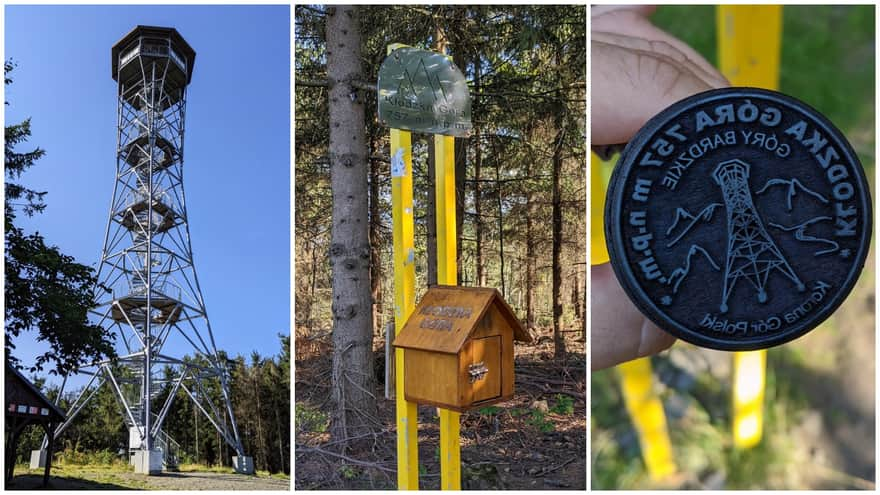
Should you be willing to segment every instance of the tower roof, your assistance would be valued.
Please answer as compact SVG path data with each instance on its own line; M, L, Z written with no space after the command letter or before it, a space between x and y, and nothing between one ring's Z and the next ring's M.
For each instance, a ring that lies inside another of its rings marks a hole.
M196 54L194 50L179 33L176 29L167 27L150 26L138 25L114 44L111 50L111 75L115 81L117 78L119 57L120 51L124 50L131 42L140 37L146 36L160 38L169 38L174 46L186 60L187 70L187 85L191 81L192 73Z

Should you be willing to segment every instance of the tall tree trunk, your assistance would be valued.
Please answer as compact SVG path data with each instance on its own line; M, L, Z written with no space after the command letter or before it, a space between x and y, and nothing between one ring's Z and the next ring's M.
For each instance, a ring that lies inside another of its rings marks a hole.
M563 105L559 104L554 122L557 132L554 142L554 151L552 161L552 304L554 348L554 356L558 358L565 355L565 344L562 333L561 324L562 309L561 292L561 265L562 229L561 192L560 183L562 164L563 143L565 137Z
M381 249L382 243L380 230L381 226L381 217L379 209L379 188L380 162L372 158L378 149L375 137L371 135L370 142L370 148L368 158L370 162L369 191L369 209L370 213L369 234L371 253L370 273L372 316L372 331L374 335L381 334L381 322L382 276Z
M533 225L531 213L531 193L526 193L526 232L525 287L526 326L530 330L534 328L534 300L533 296L534 284L534 258Z
M580 324L580 326L583 331L583 337L586 338L585 309L582 305L584 297L580 271L576 265L574 272L574 281L572 291L572 302L577 320Z
M279 411L280 407L274 407L274 414L277 428L279 455L280 462L279 465L281 472L287 472L287 463L285 463L285 450L283 444L282 423L280 419L278 411Z
M199 421L197 408L193 407L193 411L195 427L194 429L195 433L195 440L194 444L195 448L195 461L197 465L199 462L199 440L198 436L199 430Z
M428 184L426 214L427 246L427 282L429 286L437 284L437 236L436 213L436 151L433 134L427 134L427 174ZM435 24L434 40L433 49L440 53L446 53L447 40L445 32L440 24ZM434 21L439 23L440 17L435 17Z
M462 281L462 266L461 262L462 244L460 240L463 233L464 217L466 166L467 146L468 138L455 138L454 141L455 200L456 224L456 233L457 237L456 248L456 270L457 276L456 280ZM454 50L453 59L454 64L465 74L467 61L464 51L461 48Z
M476 285L482 287L486 284L483 257L483 230L481 185L482 147L481 128L476 118L473 118L474 142L475 146L474 163L474 215L476 281ZM480 101L479 96L481 92L481 61L478 53L474 60L475 96L473 108L476 109Z
M534 308L534 296L535 252L535 246L532 217L533 197L531 186L526 185L526 202L525 206L526 218L526 236L525 283L526 329L531 330L535 327ZM532 165L533 161L530 156L526 164L526 177L532 177ZM532 131L530 127L528 131L528 139L530 143L532 139Z
M259 379L260 363L255 360L251 372L253 376L253 380L254 392L256 400L256 410L254 415L256 420L257 438L257 442L258 446L255 453L256 454L255 458L259 464L261 458L264 466L268 459L265 452L265 441L263 433L262 420L262 410L260 398L260 386Z
M276 406L272 409L275 409L275 423L278 427L278 454L280 471L283 473L287 473L287 463L284 462L284 435L282 435L281 420L278 414L278 410L282 408Z
M495 172L496 191L497 197L498 220L499 252L500 275L502 296L506 299L507 295L506 291L505 270L504 243L503 221L502 186L500 170L501 164L499 160L495 160L496 165Z
M351 82L361 79L361 43L357 7L339 5L329 7L326 26L328 78L330 82L329 107L331 188L333 197L331 239L329 256L332 273L333 359L331 380L333 409L331 419L331 438L344 449L348 443L346 439L368 432L377 412L373 366L370 271L370 258L367 177L364 106Z
M311 246L312 262L311 269L310 292L306 311L308 334L311 338L313 334L313 306L315 302L316 282L316 278L318 269L317 256L317 250L314 244Z

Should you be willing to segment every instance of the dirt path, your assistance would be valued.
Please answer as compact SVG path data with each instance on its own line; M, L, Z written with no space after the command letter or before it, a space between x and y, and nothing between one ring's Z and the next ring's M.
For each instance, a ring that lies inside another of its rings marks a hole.
M278 490L289 491L291 482L283 479L212 472L192 472L164 473L160 475L148 476L128 472L91 470L73 473L68 470L60 470L56 475L54 467L50 481L51 488L58 490L123 490L136 489L159 490ZM41 475L28 473L15 477L13 483L4 488L16 490L41 489L42 480Z

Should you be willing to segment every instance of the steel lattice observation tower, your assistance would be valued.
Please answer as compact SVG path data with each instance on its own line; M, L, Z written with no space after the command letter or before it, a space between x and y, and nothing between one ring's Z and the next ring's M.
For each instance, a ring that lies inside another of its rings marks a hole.
M245 456L229 397L229 373L222 357L218 354L193 261L183 183L184 122L187 86L191 80L196 53L174 28L137 26L112 47L112 76L118 85L117 136L117 162L114 189L98 274L99 283L110 291L99 290L92 316L103 326L111 328L117 337L117 360L96 362L73 373L88 375L86 386L68 411L68 420L55 431L56 438L62 434L100 387L111 387L123 411L123 419L129 429L129 450L136 472L155 473L177 467L177 443L161 429L176 395L182 389L237 455L232 460L237 472L253 473L252 459ZM185 355L195 358L183 361Z
M756 291L757 300L762 304L768 300L766 288L771 272L778 271L793 282L799 291L803 291L805 287L766 230L754 206L748 184L749 164L737 159L721 162L714 172L713 177L722 190L727 211L728 238L723 290L720 311L724 314L728 309L728 298L737 282L741 279L748 281Z

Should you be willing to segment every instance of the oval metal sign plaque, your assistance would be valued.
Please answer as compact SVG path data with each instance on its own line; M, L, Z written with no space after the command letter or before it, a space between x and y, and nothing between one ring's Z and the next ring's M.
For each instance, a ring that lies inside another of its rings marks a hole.
M472 126L469 90L463 74L447 57L439 53L413 48L400 48L392 52L383 62L378 74L378 109L379 119L383 126L429 134L439 134L463 137L468 135Z

